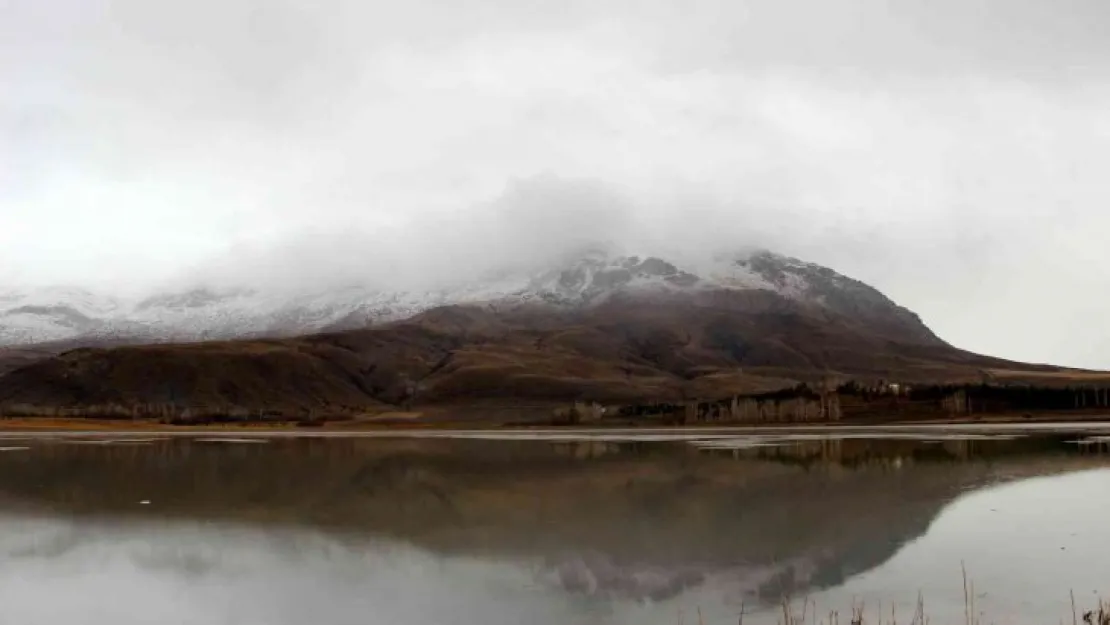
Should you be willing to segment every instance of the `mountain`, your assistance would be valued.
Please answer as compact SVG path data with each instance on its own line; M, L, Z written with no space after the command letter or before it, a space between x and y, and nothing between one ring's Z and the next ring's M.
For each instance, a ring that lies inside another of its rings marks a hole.
M940 341L910 312L899 307L871 287L823 267L763 251L679 265L660 258L612 255L599 251L589 251L554 266L531 272L504 272L487 281L419 291L380 290L361 286L294 293L270 292L248 288L216 290L202 288L165 292L131 301L71 287L0 293L0 346L27 345L55 342L83 343L192 341L257 337L288 337L323 331L356 329L411 317L438 306L468 304L503 310L526 305L546 305L555 310L583 309L602 304L612 298L635 293L674 297L703 298L712 293L768 293L790 302L855 320L875 333L895 339L935 345Z
M414 405L458 414L463 406L487 416L494 409L540 408L548 415L552 406L580 400L619 404L665 402L766 391L833 376L860 380L979 381L984 370L1031 371L1038 368L972 354L946 344L911 313L868 286L825 268L764 251L735 257L681 265L660 259L588 253L551 269L466 288L424 293L389 293L355 290L280 300L249 291L218 294L199 291L147 299L133 306L81 303L81 323L95 311L107 311L99 325L65 325L72 341L104 342L156 338L163 342L127 347L77 349L21 367L0 377L0 408L31 414L129 415L134 414L299 414L384 412ZM188 343L167 343L166 338L265 337ZM53 322L72 317L56 311L59 306L41 306L41 318Z

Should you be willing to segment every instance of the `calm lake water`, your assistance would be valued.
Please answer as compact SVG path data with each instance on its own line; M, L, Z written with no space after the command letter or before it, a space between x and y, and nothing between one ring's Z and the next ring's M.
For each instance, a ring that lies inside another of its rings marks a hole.
M702 622L735 624L743 608L746 623L777 622L784 594L824 616L835 609L847 625L853 603L863 602L868 623L889 622L892 601L899 621L909 624L919 592L932 623L964 623L963 564L974 584L975 603L984 623L1071 623L1071 591L1082 609L1110 594L1110 452L1090 433L971 433L901 430L833 438L822 435L611 434L584 439L578 434L505 436L475 433L423 438L173 438L4 437L0 447L0 624L441 625L670 625Z

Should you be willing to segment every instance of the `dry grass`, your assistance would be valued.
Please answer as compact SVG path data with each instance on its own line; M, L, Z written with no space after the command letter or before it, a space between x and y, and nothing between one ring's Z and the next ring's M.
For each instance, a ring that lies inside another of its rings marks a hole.
M785 596L778 607L780 613L776 620L776 625L841 625L841 612L836 610L825 613L819 612L816 601L806 597L799 603ZM853 600L845 616L844 625L899 625L899 616L896 603L891 601L888 612L880 601L872 612L863 601ZM1110 601L1104 601L1100 596L1094 608L1081 611L1076 603L1074 590L1070 594L1071 613L1070 618L1071 625L1110 625ZM974 581L968 577L966 567L961 564L964 616L964 622L960 625L983 625L982 615L976 604L976 594ZM933 622L927 612L923 595L919 592L908 621L901 621L906 625L929 625ZM745 607L742 603L737 621L738 625L744 625L745 616L753 616L745 612ZM700 607L696 612L696 625L705 625ZM678 618L678 625L688 625L681 611ZM1065 625L1065 619L1061 618L1058 625ZM990 625L997 624L992 620Z
M172 425L149 419L117 419L111 420L79 417L75 418L30 417L11 417L0 415L0 432L68 432L97 431L126 433L156 431L181 431L184 427L177 425ZM256 431L286 430L295 428L297 423L290 421L269 421L263 422L210 423L186 426L189 431L221 431L250 429ZM337 427L345 422L327 423L329 428Z
M815 602L804 606L799 614L788 601L782 604L782 617L777 620L777 625L840 625L840 612L832 611L826 614L818 614ZM877 606L874 617L868 616L868 609L864 602L853 602L846 625L899 625L899 619L895 603L891 603L889 614L885 611L881 602ZM1072 625L1079 625L1080 621L1087 625L1110 625L1110 602L1099 600L1098 607L1084 611L1081 616L1076 606L1073 592L1071 598L1072 611L1071 620ZM976 610L974 584L965 580L965 598L964 625L983 625L982 614ZM930 625L933 621L926 611L924 598L919 594L907 625ZM743 625L743 615L738 619L739 625ZM1064 625L1064 619L1060 619L1060 625Z
M776 620L777 625L841 625L841 611L832 611L825 613L819 613L815 601L804 600L799 608L793 602L784 600L780 607L781 614ZM899 625L899 617L896 604L891 603L889 612L885 610L881 602L877 604L875 610L871 612L865 602L853 602L845 616L844 625ZM1100 599L1096 607L1081 612L1075 604L1074 593L1072 593L1072 613L1069 618L1072 625L1110 625L1110 601L1104 601ZM973 583L968 582L965 592L964 625L983 625L983 615L976 609ZM926 611L924 598L919 594L908 622L903 620L904 625L930 625L933 621ZM743 611L738 618L738 625L744 625L744 616ZM1066 619L1060 619L1060 625L1064 625Z
M1077 382L1110 382L1110 372L1061 369L1048 371L997 369L986 369L987 372L999 379L1038 379L1063 380Z

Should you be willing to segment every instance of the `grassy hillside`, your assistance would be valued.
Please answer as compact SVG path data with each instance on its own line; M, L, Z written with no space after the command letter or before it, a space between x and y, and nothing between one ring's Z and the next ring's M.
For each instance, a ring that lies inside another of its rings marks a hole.
M794 307L780 298L744 293L741 301L720 293L708 301L615 299L584 311L556 312L546 307L495 311L473 307L443 307L402 322L370 329L277 340L255 340L77 349L18 368L0 378L0 406L6 413L30 415L195 417L204 413L242 417L353 415L419 407L435 409L480 405L558 405L580 400L619 404L709 399L770 391L831 376L861 380L977 382L988 375L1054 377L1069 375L1060 369L1007 362L965 352L936 341L892 340L887 333L872 335L853 321L822 310Z

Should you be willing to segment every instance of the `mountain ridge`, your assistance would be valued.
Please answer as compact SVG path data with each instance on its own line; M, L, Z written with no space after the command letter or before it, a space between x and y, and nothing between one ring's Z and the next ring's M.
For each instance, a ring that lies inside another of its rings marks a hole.
M54 288L0 293L0 347L64 341L132 340L136 342L188 341L267 337L288 337L322 331L355 329L407 318L438 306L461 304L492 306L498 308L537 304L566 308L596 305L614 294L636 291L697 295L706 291L771 291L785 297L889 327L888 331L925 342L939 341L914 313L898 306L873 288L821 266L761 250L679 264L654 256L617 255L591 248L562 263L531 273L506 273L493 280L425 290L385 290L359 286L287 293L247 288L169 290L143 298L122 299L73 288Z
M125 325L38 345L0 348L0 413L113 417L141 415L183 419L185 415L361 415L413 409L458 413L465 407L519 412L522 406L539 407L549 416L551 407L576 402L635 405L724 398L834 380L980 383L994 370L1055 375L1058 368L1012 362L963 351L941 340L915 315L870 286L824 267L764 251L694 263L672 263L660 258L589 253L546 270L419 297L354 289L325 296L314 309L300 301L261 311L250 306L257 293L239 290L222 297L207 292L184 292L142 302L143 310L182 312L160 319L172 332L145 334ZM96 308L83 300L84 308L62 320L89 318L85 311L121 310L109 303ZM24 305L17 314L34 314ZM159 326L138 326L148 333Z

